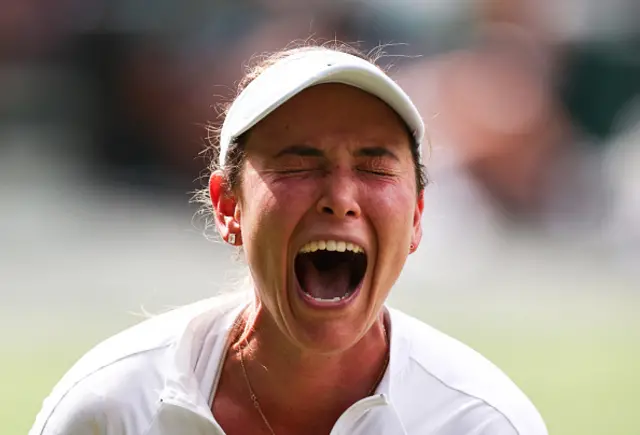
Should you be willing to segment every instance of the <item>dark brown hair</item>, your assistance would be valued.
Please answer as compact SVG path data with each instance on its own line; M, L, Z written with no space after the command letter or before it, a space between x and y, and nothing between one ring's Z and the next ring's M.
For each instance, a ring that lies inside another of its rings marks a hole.
M255 79L264 71L279 61L292 55L309 50L315 50L322 48L347 53L363 59L377 66L377 62L384 56L383 46L366 53L351 45L336 41L319 44L314 42L305 41L301 44L295 44L281 51L267 54L254 58L247 67L244 75L238 83L236 97ZM246 158L245 147L248 132L236 138L229 144L224 167L220 166L219 160L220 150L219 144L220 134L220 123L207 125L207 146L203 153L209 161L208 169L204 179L208 180L211 173L217 170L223 171L227 189L237 192L241 179L241 172ZM425 168L420 159L419 146L408 126L406 126L408 135L411 141L411 151L414 164L416 185L418 195L424 190L428 182ZM194 195L194 202L200 203L203 208L200 213L206 216L210 216L212 204L207 186ZM221 107L220 118L224 119L233 100Z

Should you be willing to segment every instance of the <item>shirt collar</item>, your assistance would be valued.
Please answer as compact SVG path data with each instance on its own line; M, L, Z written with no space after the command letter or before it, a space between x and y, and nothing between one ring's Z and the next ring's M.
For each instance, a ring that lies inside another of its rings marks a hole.
M160 395L160 401L170 403L181 406L199 414L208 419L213 420L209 404L208 393L212 385L205 385L202 376L198 376L195 370L202 355L204 341L207 336L218 335L217 339L223 341L222 345L215 346L212 354L205 357L218 367L226 346L227 338L237 317L246 305L247 295L243 293L229 295L223 302L216 298L208 303L203 303L202 307L183 328L175 345L167 367L164 387Z
M410 342L404 330L402 321L397 310L384 306L388 314L389 323L388 327L389 331L390 349L389 364L386 372L377 388L376 393L383 394L391 401L393 397L394 391L397 387L396 380L400 378L400 374L404 371L409 361L410 347Z

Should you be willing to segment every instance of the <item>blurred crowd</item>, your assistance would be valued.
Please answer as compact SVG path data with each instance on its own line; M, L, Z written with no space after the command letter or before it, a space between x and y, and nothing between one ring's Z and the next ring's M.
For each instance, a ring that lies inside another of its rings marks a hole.
M207 163L200 154L206 139L205 124L218 120L218 106L233 96L244 65L254 54L281 49L296 40L334 40L355 43L366 52L382 45L387 54L380 61L413 96L423 112L430 136L428 169L433 182L427 193L427 233L431 241L472 243L498 231L523 231L603 244L627 262L640 258L640 30L640 3L634 0L558 0L553 2L532 0L181 0L54 0L4 0L0 6L0 161L20 147L35 143L34 154L42 153L82 171L100 184L139 191L146 195L169 194L186 203L186 193L201 186L200 178ZM14 139L23 136L36 139L28 141Z

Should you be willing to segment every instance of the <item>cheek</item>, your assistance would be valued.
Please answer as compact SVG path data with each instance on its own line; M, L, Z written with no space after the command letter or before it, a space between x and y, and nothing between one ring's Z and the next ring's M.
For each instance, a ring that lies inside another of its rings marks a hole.
M386 192L379 192L373 196L367 213L377 240L377 257L375 263L375 272L373 286L380 291L379 297L385 297L391 289L402 272L409 253L409 245L412 237L414 212L417 199L413 189L391 189Z
M276 219L283 214L278 206L279 202L269 190L259 186L247 188L250 195L243 196L242 215L241 225L245 255L250 268L253 279L258 289L278 289L278 279L281 264L279 260L283 251L282 239L286 229L282 219ZM262 300L269 305L269 296L262 294Z
M412 233L414 212L417 199L413 189L397 186L389 186L387 188L373 192L370 197L368 211L369 217L378 232L378 237L384 241L392 236L397 242L401 242L406 238L410 238Z
M307 211L309 199L313 194L308 183L293 182L267 183L260 179L246 185L247 187L244 193L242 225L243 231L249 237L248 244L252 239L259 240L286 239L302 215ZM278 246L282 246L282 240L279 240Z
M242 218L241 223L245 253L254 281L257 285L264 303L273 309L273 295L263 293L264 289L278 293L278 289L283 285L283 278L286 273L286 261L288 242L295 227L306 210L307 203L301 199L310 197L308 190L299 186L282 184L278 185L267 184L261 180L246 184L246 188L243 192Z

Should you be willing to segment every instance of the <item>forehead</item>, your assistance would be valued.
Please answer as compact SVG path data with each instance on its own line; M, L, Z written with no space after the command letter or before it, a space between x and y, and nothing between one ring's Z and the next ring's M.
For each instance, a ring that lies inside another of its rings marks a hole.
M409 145L409 134L406 126L397 113L385 103L373 95L354 87L342 84L331 83L313 86L301 92L289 100L252 128L249 143L259 139L262 147L268 143L287 145L289 141L311 142L320 142L324 139L339 138L357 139L356 142L361 142Z

